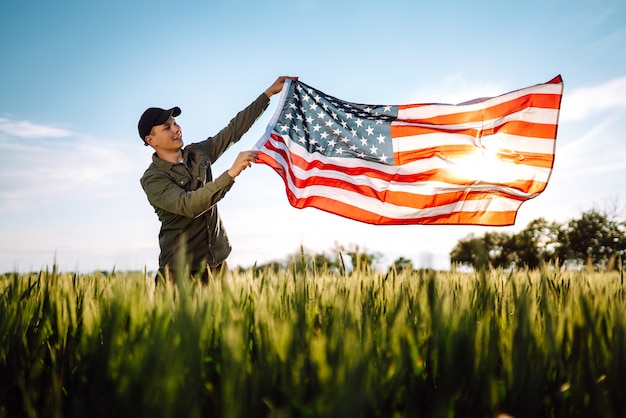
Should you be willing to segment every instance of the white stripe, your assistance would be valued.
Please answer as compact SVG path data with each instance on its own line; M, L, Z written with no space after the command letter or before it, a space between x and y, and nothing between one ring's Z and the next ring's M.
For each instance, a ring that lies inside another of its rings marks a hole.
M472 161L461 161L443 162L439 159L431 159L437 163L428 169L439 168L450 171L450 175L474 183L469 186L437 181L426 181L414 183L381 180L367 175L349 175L339 170L313 168L309 170L304 170L297 166L288 164L281 155L266 149L261 150L272 157L275 161L286 169L290 166L293 173L298 179L305 180L318 176L347 182L360 186L367 186L379 192L389 191L410 193L419 195L432 196L443 192L474 191L498 191L525 199L533 198L536 194L522 192L514 188L507 186L508 182L519 180L534 180L546 183L550 173L550 169L539 169L503 162L499 160L493 162L497 165L490 166ZM310 162L314 160L346 167L342 162L351 162L353 159L324 157L319 154L320 158L314 158L299 146L295 146L291 151ZM417 174L417 165L413 163L405 166L395 167L395 174ZM273 141L274 146L285 150L284 144Z
M525 108L502 117L475 122L471 122L447 125L443 124L433 124L415 123L399 120L392 122L392 125L401 126L411 126L437 129L460 130L470 129L481 130L493 129L500 126L508 122L520 121L530 123L556 125L558 119L559 111L555 109L547 109L530 107Z
M409 108L399 109L398 119L423 119L460 113L480 111L490 107L510 101L529 94L561 94L563 89L563 83L557 84L542 84L526 88L491 98L487 98L480 102L468 104L430 104Z
M499 212L516 211L523 202L519 200L496 196L488 200L473 200L461 201L449 204L421 209L396 205L365 196L353 191L324 186L310 186L303 190L296 188L288 177L286 177L287 186L298 199L304 199L315 196L322 197L366 210L388 218L401 219L419 219L458 212L468 212L472 213L485 211L492 212Z
M404 152L455 145L472 145L478 148L482 147L493 152L500 152L505 153L512 151L544 154L553 155L555 150L556 141L552 139L519 136L501 133L493 135L488 135L478 138L469 135L444 133L437 132L437 133L424 134L412 136L405 136L392 139L394 152Z

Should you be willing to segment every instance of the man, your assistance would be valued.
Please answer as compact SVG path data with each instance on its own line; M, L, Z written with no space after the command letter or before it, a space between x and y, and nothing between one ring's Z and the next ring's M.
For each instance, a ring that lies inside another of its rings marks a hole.
M181 108L175 107L170 109L150 108L143 113L138 124L139 134L145 145L154 148L152 163L141 178L141 184L162 225L159 235L160 248L158 281L159 275L176 281L188 273L206 283L210 275L219 274L225 267L225 261L232 249L221 221L216 205L232 187L235 178L257 158L257 151L240 152L231 167L214 179L210 167L227 149L230 145L238 141L249 129L267 107L271 96L281 91L286 78L298 79L284 76L278 78L271 86L247 107L236 115L225 128L216 135L203 141L183 147L182 131L175 118L181 114Z

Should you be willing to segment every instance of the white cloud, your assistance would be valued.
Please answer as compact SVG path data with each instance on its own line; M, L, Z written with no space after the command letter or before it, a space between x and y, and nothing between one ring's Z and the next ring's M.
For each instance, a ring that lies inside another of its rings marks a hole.
M0 132L13 136L25 138L38 138L45 137L49 138L54 137L66 137L73 134L69 131L53 127L35 124L27 121L14 121L4 118L0 118Z
M561 108L560 120L581 120L612 109L626 107L626 76L610 80L604 83L598 85L578 88L569 92L566 84Z
M33 200L88 199L95 197L114 196L124 193L123 187L137 186L139 177L145 164L139 165L141 160L139 154L140 150L133 149L130 145L84 137L73 136L68 140L60 142L41 139L23 139L19 140L8 138L0 142L0 163L3 168L0 172L0 209L19 210Z

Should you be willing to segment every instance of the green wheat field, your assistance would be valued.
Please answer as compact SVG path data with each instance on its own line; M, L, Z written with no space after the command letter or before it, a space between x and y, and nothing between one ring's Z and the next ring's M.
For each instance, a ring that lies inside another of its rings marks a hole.
M474 273L421 271L378 273L364 271L347 274L290 270L283 274L255 268L234 272L205 286L191 282L154 285L152 275L144 273L98 273L85 275L48 270L30 274L5 274L0 279L0 417L510 417L625 417L626 411L626 293L623 270L602 273L565 271L548 267L534 271L486 271Z

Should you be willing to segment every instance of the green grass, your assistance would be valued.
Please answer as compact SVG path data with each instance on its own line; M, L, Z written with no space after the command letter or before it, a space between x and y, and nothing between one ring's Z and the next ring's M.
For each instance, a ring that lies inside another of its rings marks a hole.
M140 273L125 273L80 275L51 270L33 274L9 274L0 279L0 417L332 417L493 417L503 413L517 417L626 417L626 298L623 272L594 273L545 270L508 273L494 271L472 274L427 271L395 274L356 273L351 275L290 273L280 274L252 269L203 286L188 281L178 286L167 284L154 289L152 278Z

